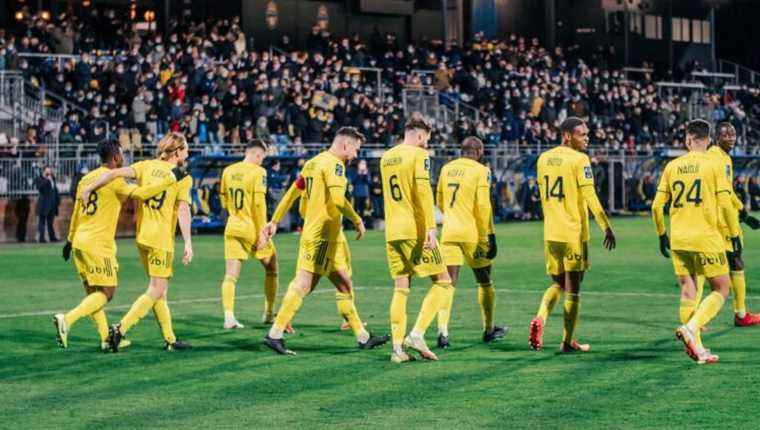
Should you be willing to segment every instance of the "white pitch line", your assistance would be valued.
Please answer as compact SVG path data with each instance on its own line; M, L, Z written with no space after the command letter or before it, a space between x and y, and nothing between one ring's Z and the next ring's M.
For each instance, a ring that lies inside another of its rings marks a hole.
M673 294L656 293L632 292L583 291L582 295L617 297L643 297L666 298L678 298L679 292L675 290ZM50 315L64 311L58 310L46 310L44 311L33 311L18 313L4 314L0 314L0 319L7 319ZM221 302L219 297L207 298L180 300L170 301L171 306L200 303L208 303ZM526 294L537 294L542 293L546 290L528 290L502 289L496 288L496 292ZM392 290L391 284L384 286L376 286L354 287L356 291L369 290ZM264 294L253 294L236 296L236 300L242 300L258 298L263 298ZM129 309L132 305L117 305L113 306L109 306L107 310L118 310ZM311 294L322 294L333 293L333 290L325 288L316 291ZM746 299L753 299L760 298L760 296L748 295Z

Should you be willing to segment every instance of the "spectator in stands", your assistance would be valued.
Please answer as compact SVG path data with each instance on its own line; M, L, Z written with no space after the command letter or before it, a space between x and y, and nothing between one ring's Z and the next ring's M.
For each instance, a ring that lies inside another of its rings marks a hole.
M383 189L381 179L378 173L372 175L370 186L370 197L373 223L380 219L384 219L384 210Z
M351 175L351 184L353 188L354 207L357 213L364 219L368 215L367 210L369 207L370 185L371 180L369 171L366 160L361 159L358 163L356 171Z
M58 240L54 230L54 220L58 213L58 209L60 201L58 191L51 166L45 166L41 175L37 181L37 188L39 192L36 209L38 217L38 242L43 243L47 242L45 235L45 230L47 230L48 238L51 242L57 242Z

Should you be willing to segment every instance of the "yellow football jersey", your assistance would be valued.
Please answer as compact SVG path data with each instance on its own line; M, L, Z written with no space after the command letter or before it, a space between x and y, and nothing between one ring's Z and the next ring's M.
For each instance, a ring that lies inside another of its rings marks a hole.
M589 225L588 206L583 197L581 187L594 187L594 181L589 159L586 154L565 146L558 146L541 154L537 162L537 178L544 217L544 240L569 243L589 240Z
M677 250L720 253L724 251L724 243L718 228L719 210L717 193L730 193L731 189L724 168L706 153L690 152L669 162L663 171L657 191L670 196L670 206L671 248Z
M433 196L430 184L430 160L426 150L415 146L404 144L400 144L385 152L381 159L381 172L383 187L386 241L406 240L413 239L424 240L427 229L436 228L434 216L434 205Z
M242 161L233 164L225 168L222 174L221 185L221 199L223 206L227 209L228 215L225 231L225 235L242 238L253 243L266 222L266 170L260 166Z
M717 145L713 145L707 150L707 154L718 164L725 175L727 180L730 185L733 184L733 164L731 156ZM730 230L721 210L719 212L718 222L719 230L724 236L730 236ZM738 218L738 211L743 208L743 203L738 199L731 185L730 190L733 206L737 211L736 215Z
M491 172L486 166L474 160L467 158L459 158L444 165L441 171L437 186L437 203L443 214L442 242L460 242L471 243L484 241L487 235L493 232L492 206L490 196Z
M345 168L343 161L336 157L328 151L324 151L306 162L301 173L304 180L305 189L301 194L304 222L301 241L337 241L341 232L342 215L330 201L330 188L339 188L340 193L345 194L347 184Z
M192 178L188 176L177 183L148 199L138 206L137 231L136 243L149 247L169 251L174 251L174 241L177 222L177 213L176 206L179 201L190 203L190 190L192 186ZM168 175L172 175L172 169L176 166L165 161L155 159L142 161L131 165L135 172L137 181L140 186L151 185L165 179Z
M122 205L127 198L134 195L143 198L161 191L175 182L173 175L168 176L162 181L157 182L148 187L140 187L128 183L122 178L118 178L103 186L90 194L88 202L84 203L79 199L82 189L111 170L105 167L101 167L84 176L77 187L75 204L70 223L68 238L74 248L79 249L97 255L107 256L116 254L115 233Z

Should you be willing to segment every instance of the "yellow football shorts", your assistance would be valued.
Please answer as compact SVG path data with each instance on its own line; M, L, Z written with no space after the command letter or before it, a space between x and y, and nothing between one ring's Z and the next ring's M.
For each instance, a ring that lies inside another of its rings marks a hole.
M73 249L73 259L75 267L82 281L86 283L90 286L107 287L116 287L118 284L117 273L118 275L118 264L115 255L109 256L103 256L94 254L78 249Z
M491 265L491 260L486 257L490 244L486 241L477 243L465 242L446 242L441 245L441 252L446 266L461 266L465 261L472 269L487 267Z
M173 275L172 265L173 267L173 252L137 244L141 262L146 273L149 277L164 278L171 278Z
M590 266L588 259L588 251L587 242L568 243L564 242L544 241L544 249L547 274L556 276L568 272L580 272L588 270Z
M727 259L725 253L705 253L693 251L671 250L674 269L677 276L689 276L702 275L708 278L712 278L723 275L729 275L729 268Z
M392 278L415 275L419 277L427 277L443 273L446 271L441 252L439 247L429 250L423 248L423 242L418 240L410 239L408 240L397 240L386 243L386 251L390 274Z
M340 271L346 271L350 277L352 272L350 251L347 242L343 241L307 240L302 240L299 245L298 259L297 264L297 270L304 270L321 276Z
M271 239L263 249L254 249L255 243L250 242L242 238L230 236L224 236L224 249L225 259L249 260L248 259L250 255L257 259L261 260L269 258L276 253L276 249Z

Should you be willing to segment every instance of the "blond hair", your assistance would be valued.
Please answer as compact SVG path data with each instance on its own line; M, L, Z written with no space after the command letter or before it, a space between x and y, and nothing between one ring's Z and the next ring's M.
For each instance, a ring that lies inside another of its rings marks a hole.
M157 158L165 161L172 157L177 151L187 145L187 139L180 133L172 132L167 134L159 141L157 146L158 150Z

